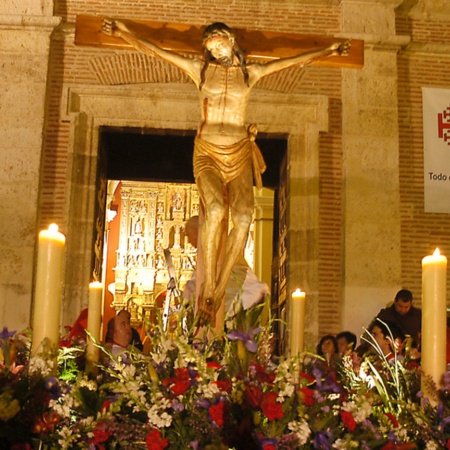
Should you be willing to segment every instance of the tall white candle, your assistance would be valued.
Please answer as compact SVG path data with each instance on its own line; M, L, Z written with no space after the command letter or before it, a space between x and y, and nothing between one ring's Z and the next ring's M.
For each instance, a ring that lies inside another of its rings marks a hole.
M305 314L306 294L299 289L297 289L291 294L290 313L290 356L292 357L296 356L304 350L304 330Z
M446 369L446 280L447 258L441 254L437 248L433 255L427 256L422 259L422 326L421 349L421 365L424 373L432 377L437 386L441 386L442 378ZM421 384L425 395L430 394L425 382Z
M65 236L59 232L57 224L51 224L47 230L43 230L39 233L38 248L38 255L34 301L33 318L33 326L32 355L34 355L51 350L59 343L60 312L64 253L65 241Z
M94 364L99 361L99 348L93 344L100 341L101 322L102 310L103 286L101 282L93 282L89 284L89 298L88 313L87 330L91 337L87 336L87 342L86 357L88 370L92 370Z

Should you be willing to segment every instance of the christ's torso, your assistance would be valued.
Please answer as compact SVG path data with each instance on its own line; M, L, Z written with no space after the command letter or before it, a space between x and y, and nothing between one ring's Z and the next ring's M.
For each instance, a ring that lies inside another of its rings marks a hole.
M234 66L227 68L217 64L211 64L208 68L205 75L205 81L200 92L201 112L202 122L198 131L198 136L207 141L219 145L230 145L248 136L245 123L245 118L251 89L245 82L243 73L239 66Z

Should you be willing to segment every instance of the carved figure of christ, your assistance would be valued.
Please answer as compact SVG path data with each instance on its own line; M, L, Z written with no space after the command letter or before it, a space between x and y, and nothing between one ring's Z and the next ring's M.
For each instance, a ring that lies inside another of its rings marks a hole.
M279 46L284 42L280 35L267 37L272 42L269 62L262 63L247 63L232 31L224 23L215 23L205 29L201 43L197 51L203 50L204 58L184 56L191 47L194 51L193 35L196 28L170 25L150 27L151 32L159 31L153 39L148 39L149 32L143 33L142 23L136 24L120 20L105 19L101 25L104 36L97 31L93 35L99 45L130 46L148 55L159 58L177 67L190 77L199 90L201 111L201 119L194 147L194 174L199 190L204 216L201 238L204 279L199 291L197 308L199 317L199 323L216 325L216 314L222 309L225 291L233 267L243 252L253 213L253 180L261 188L261 174L265 169L264 162L255 141L257 131L255 125L246 126L245 119L251 89L262 77L296 66L305 66L337 57L346 60L350 50L350 43L332 40L320 47L304 51L294 47L291 55L278 57L273 44L275 39ZM95 45L87 37L86 30L77 23L76 44ZM222 225L229 213L233 225L229 235ZM223 259L219 261L220 245L225 240ZM262 33L258 40L253 37L255 45L261 47ZM165 39L160 36L169 32L171 37ZM223 327L221 318L218 329ZM117 41L107 41L113 38Z

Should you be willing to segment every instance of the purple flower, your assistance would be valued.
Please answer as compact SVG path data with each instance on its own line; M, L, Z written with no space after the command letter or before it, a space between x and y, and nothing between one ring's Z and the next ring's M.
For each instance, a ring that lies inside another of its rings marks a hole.
M332 434L328 431L318 431L314 437L313 446L314 449L323 450L330 450L331 448L331 444L329 440L332 436Z
M191 441L189 445L189 449L190 448L194 450L198 450L199 448L199 442L197 441Z
M243 342L248 351L255 353L257 349L257 343L253 340L253 336L261 331L261 328L255 328L257 329L252 329L248 332L241 332L236 330L232 330L231 332L227 334L228 339L234 341L239 340Z
M2 331L0 333L0 346L3 351L5 351L6 345L9 339L15 335L16 331L9 332L7 327L4 327Z
M2 331L1 333L0 331L0 339L8 339L16 334L16 331L9 332L7 327L4 327Z
M211 405L211 403L207 400L203 398L198 398L196 399L195 400L195 405L198 407L209 408Z
M185 408L184 404L180 402L176 399L172 402L172 407L175 412L180 412L184 410Z

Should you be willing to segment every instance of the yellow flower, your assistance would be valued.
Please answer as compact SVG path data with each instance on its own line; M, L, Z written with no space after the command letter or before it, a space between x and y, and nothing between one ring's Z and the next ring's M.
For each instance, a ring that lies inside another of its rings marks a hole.
M0 420L6 421L10 419L16 415L20 410L20 405L18 400L13 398L12 394L8 392L5 392L0 395Z

